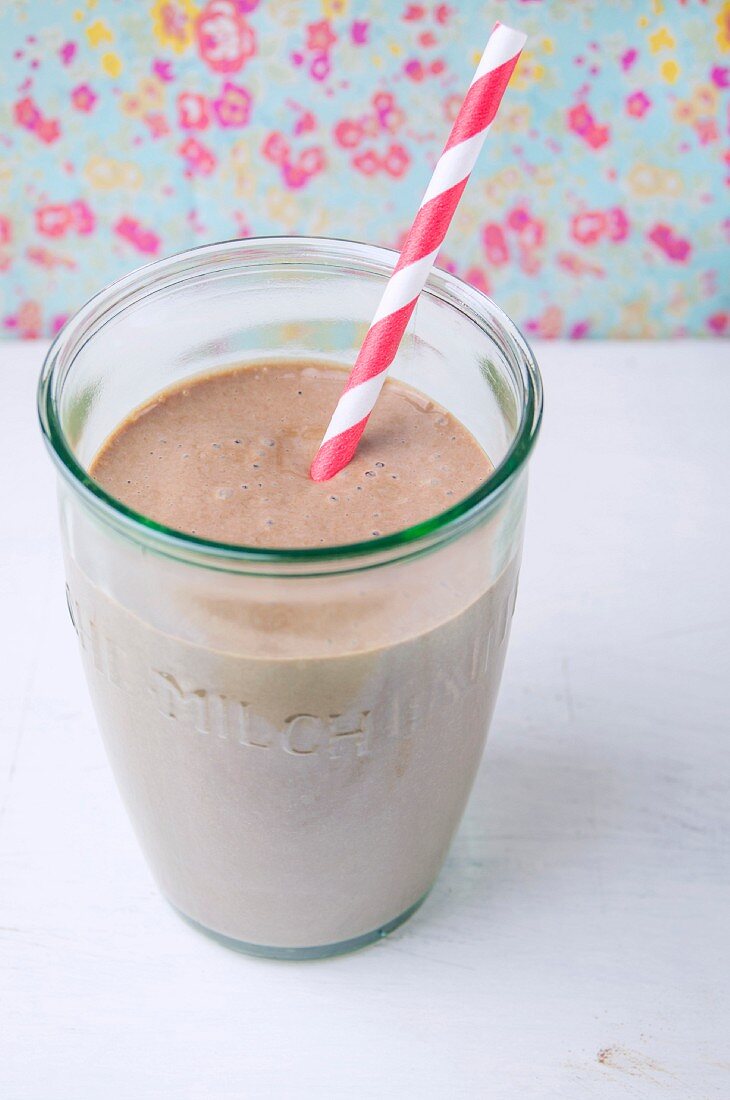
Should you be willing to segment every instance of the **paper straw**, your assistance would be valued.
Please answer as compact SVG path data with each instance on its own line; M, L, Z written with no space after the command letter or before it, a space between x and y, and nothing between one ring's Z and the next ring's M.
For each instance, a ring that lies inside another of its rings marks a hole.
M444 150L436 166L393 273L389 280L348 380L311 467L310 475L315 482L328 480L346 466L353 456L394 358L421 291L426 281L526 40L523 34L497 22L489 39L469 89L461 106Z

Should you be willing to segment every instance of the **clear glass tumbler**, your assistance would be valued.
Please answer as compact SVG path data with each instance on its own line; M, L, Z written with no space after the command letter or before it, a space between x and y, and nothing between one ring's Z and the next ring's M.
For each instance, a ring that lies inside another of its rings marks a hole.
M162 894L189 920L232 945L257 954L288 958L317 957L361 946L395 927L416 909L435 879L462 814L479 762L498 688L516 592L524 519L527 463L541 415L541 385L531 350L510 320L481 293L437 269L430 277L391 372L455 414L483 445L496 468L473 495L418 526L364 543L303 550L267 550L209 542L165 527L123 505L90 480L87 470L101 443L129 412L172 383L214 369L276 356L352 364L396 256L393 252L353 242L300 238L263 238L206 246L139 269L97 295L67 324L47 354L38 392L42 428L57 469L68 600L98 720L118 786Z

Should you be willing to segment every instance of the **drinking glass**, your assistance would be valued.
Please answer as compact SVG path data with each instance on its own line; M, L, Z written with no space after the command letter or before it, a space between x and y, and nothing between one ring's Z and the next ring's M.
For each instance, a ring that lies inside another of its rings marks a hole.
M397 256L387 250L345 240L265 237L204 246L141 268L99 293L70 320L49 350L38 389L41 427L56 467L68 603L98 721L118 787L161 893L190 921L233 946L260 955L290 958L318 957L362 946L398 925L419 906L440 869L472 786L497 693L515 598L524 524L527 465L541 416L541 380L530 349L510 319L484 295L441 270L432 271L392 369L392 376L410 384L457 417L486 450L496 468L478 489L446 510L408 529L364 542L307 549L267 549L218 543L165 527L110 496L87 472L98 449L120 422L157 392L207 372L264 359L352 364Z

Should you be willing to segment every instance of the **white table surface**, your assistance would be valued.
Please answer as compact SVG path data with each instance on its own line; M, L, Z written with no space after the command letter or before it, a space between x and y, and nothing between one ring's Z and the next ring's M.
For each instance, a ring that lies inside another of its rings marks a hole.
M36 428L33 390L45 345L0 343L3 404L0 442L0 1095L7 1100L80 1100L106 1098L402 1097L567 1100L622 1097L699 1099L730 1096L730 1028L728 1020L728 803L730 640L729 432L730 358L721 343L547 343L537 348L546 384L546 424L534 460L525 558L510 653L485 759L453 851L430 898L416 916L388 939L352 956L304 965L256 960L226 950L184 925L158 896L125 818L94 725L64 599L51 468Z

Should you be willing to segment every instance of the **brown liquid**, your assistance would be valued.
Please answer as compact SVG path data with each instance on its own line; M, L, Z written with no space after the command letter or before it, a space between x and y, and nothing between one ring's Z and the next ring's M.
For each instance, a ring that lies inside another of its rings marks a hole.
M314 483L308 469L344 385L346 371L328 364L279 362L238 368L201 377L166 391L127 418L99 452L91 468L92 476L111 494L139 512L167 526L218 541L264 547L300 547L343 544L370 539L410 527L450 508L478 487L493 470L488 458L471 434L443 408L406 385L390 380L385 384L357 454L347 468L327 483Z
M69 606L78 633L95 708L119 786L158 883L175 907L210 930L273 953L360 942L411 910L429 888L444 858L476 771L498 687L515 596L519 556L520 498L512 496L467 533L437 548L381 567L292 577L190 565L146 550L93 522L84 508L64 515L74 526L66 541ZM211 375L165 393L123 423L99 455L92 472L113 494L164 523L219 539L268 545L334 544L392 531L439 512L475 487L490 471L489 461L465 428L424 397L397 383L387 383L356 459L337 478L319 486L308 479L308 466L342 387L344 373L334 367L281 364Z

